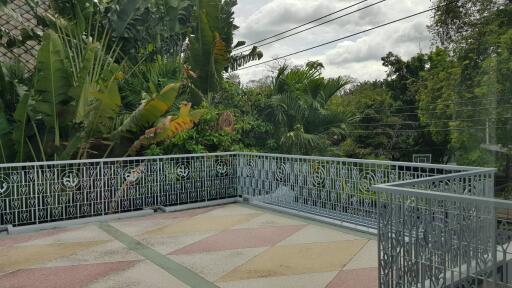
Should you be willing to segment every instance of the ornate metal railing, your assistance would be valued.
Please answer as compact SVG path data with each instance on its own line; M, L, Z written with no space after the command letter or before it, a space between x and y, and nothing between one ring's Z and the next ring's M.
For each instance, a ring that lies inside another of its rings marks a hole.
M15 164L0 164L0 224L17 226L91 217L132 211L159 206L172 206L241 196L257 201L336 219L373 228L377 228L377 196L370 186L377 184L423 179L440 175L449 175L477 169L464 167L378 161L249 153L218 153L214 154L116 159Z
M390 184L378 185L373 188L378 191L379 209L379 275L380 287L512 287L512 202L493 199L495 169L480 169L450 175Z
M243 195L253 200L335 219L372 228L377 228L377 193L371 189L373 185L428 178L440 175L446 175L475 170L478 168L383 161L280 155L249 153L239 153L239 188Z
M11 225L15 226L44 223L134 211L157 206L169 206L237 197L237 176L236 171L237 153L222 153L219 154L137 158L55 162L0 165L0 225Z
M379 279L381 287L512 287L511 243L512 239L512 202L494 200L494 169L349 159L246 153L218 153L213 154L35 163L0 165L0 225L20 226L114 214L162 206L173 206L239 197L371 228L378 228L379 244Z

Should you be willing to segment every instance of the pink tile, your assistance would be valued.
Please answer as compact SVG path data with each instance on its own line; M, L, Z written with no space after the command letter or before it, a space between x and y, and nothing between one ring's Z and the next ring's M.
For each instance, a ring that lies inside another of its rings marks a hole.
M34 240L38 240L47 237L56 235L78 229L76 228L61 228L63 229L58 229L42 231L38 232L23 234L8 236L0 238L0 247L15 245Z
M363 268L365 269L344 270L340 271L327 286L326 288L378 288L378 272L377 268Z
M140 261L123 261L119 262L101 263L59 267L39 268L21 270L0 276L0 287L21 288L29 287L48 288L74 288L82 287L98 279L109 275L113 273L127 269L133 266Z
M287 238L307 225L294 225L292 226L264 227L260 228L235 229L221 232L170 253L170 254L174 255L191 254L207 252L252 248L265 247L272 246Z

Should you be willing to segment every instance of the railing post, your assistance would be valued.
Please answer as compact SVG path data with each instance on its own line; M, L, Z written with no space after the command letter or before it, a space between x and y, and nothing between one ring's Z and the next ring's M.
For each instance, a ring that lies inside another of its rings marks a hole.
M101 191L101 195L100 195L102 203L102 215L104 216L107 205L108 205L106 200L105 199L105 191L106 187L105 183L108 179L104 178L108 175L105 175L104 166L104 161L101 161L100 164L100 172L99 170L101 177L101 187L102 185ZM93 210L95 209L94 205L92 205L91 209ZM93 211L92 211L93 213L95 212Z
M38 169L36 164L34 167L34 180L35 182L33 190L34 196L36 200L36 208L35 212L36 224L39 224L39 200L43 197L38 197L38 191L37 187L39 179L38 174Z
M242 181L241 182L242 174L242 165L241 161L242 158L240 153L236 153L235 155L236 163L235 167L236 175L237 195L238 198L243 198L241 185Z
M152 185L156 185L157 187L156 192L154 189L153 192L153 196L152 194L153 200L153 206L155 207L160 205L160 193L161 189L160 184L160 158L157 158L156 161L156 167L152 167L151 171L155 171L156 175L152 175L152 180L153 178Z
M205 202L206 204L209 200L210 196L209 197L211 186L210 184L208 187L207 183L207 179L210 177L211 173L208 166L208 156L205 155L203 161L203 165L204 173L201 173L199 174L204 176L203 178L205 179L201 179L204 185L202 185L206 191L205 192Z
M378 287L384 287L382 286L381 275L381 261L382 257L381 252L381 243L382 239L381 234L382 233L381 228L381 197L380 192L376 192L377 194L377 261L377 273Z

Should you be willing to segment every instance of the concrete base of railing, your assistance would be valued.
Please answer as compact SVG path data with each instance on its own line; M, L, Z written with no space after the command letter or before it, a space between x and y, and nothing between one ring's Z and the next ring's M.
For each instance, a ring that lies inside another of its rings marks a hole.
M158 210L166 213L170 212L174 212L193 209L208 207L222 205L240 202L240 198L228 198L230 199L225 199L209 201L194 203L190 204L165 207L162 206L158 207Z
M155 213L152 209L146 209L144 210L124 213L108 215L86 218L63 221L58 222L46 223L24 226L17 227L7 226L8 234L12 235L17 234L27 233L39 231L59 228L63 228L73 226L91 223L101 222L105 222L114 220L130 218L147 216Z
M246 203L254 206L272 210L308 219L331 225L337 226L359 232L375 235L377 235L377 230L375 229L369 228L338 220L308 213L286 208L248 199L249 198L244 197L243 201Z

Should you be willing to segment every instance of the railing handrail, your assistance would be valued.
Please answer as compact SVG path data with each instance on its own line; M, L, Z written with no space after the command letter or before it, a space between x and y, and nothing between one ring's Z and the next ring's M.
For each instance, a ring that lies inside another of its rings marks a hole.
M240 155L277 157L286 158L301 159L314 160L337 161L342 161L354 163L381 164L400 166L412 167L429 168L435 169L454 170L472 171L486 169L486 168L467 166L446 165L440 164L431 164L408 162L389 161L383 160L372 160L349 158L335 157L313 156L294 155L282 154L261 153L251 152L234 152Z
M313 160L345 162L371 164L401 166L408 167L436 169L464 171L474 171L477 173L485 169L494 169L468 166L461 166L437 164L431 164L408 162L403 162L380 160L373 160L337 157L313 156L292 155L284 154L263 153L251 152L218 152L216 153L185 154L157 156L133 157L109 158L96 159L74 160L64 160L40 162L6 163L0 164L0 168L26 166L35 166L54 165L69 164L92 163L123 161L154 160L162 159L202 157L214 156L231 155L265 156L272 157Z
M480 168L477 170L471 170L455 173L444 175L433 176L417 179L407 180L396 182L377 185L380 186L395 187L399 187L406 188L404 187L409 186L428 183L434 181L440 181L453 179L459 177L464 177L480 175L486 173L494 173L498 170L494 168Z
M150 160L181 158L206 157L213 156L236 155L239 153L237 152L221 152L217 153L212 153L190 154L169 155L159 156L133 157L115 158L90 159L82 160L65 160L57 161L35 162L13 163L6 163L0 164L0 168L16 167L25 166L35 166L54 165L71 164L94 163L125 161Z
M422 190L410 188L396 187L390 186L387 184L383 184L381 185L377 185L371 186L375 191L389 193L397 195L412 196L418 196L423 197L434 198L437 200L443 200L463 202L467 203L471 202L473 203L477 201L487 204L492 205L496 208L508 209L512 208L512 201L493 198L466 195L454 194Z

